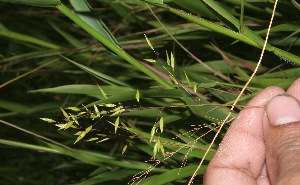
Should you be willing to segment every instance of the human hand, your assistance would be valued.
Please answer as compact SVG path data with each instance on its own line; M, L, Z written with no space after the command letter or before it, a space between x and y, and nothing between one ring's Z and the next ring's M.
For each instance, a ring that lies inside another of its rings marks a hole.
M286 92L282 89L278 87L271 87L267 88L261 92L248 103L246 108L240 112L228 130L215 155L208 165L204 178L205 185L261 185L293 185L300 184L300 88L300 79L297 79Z

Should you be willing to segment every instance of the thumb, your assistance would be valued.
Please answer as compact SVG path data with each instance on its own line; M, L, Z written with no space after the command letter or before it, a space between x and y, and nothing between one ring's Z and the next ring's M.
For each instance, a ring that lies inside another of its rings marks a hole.
M288 95L284 94L275 97L269 101L265 109L264 124L264 136L266 148L266 161L268 173L272 185L292 185L300 183L300 104L298 100Z

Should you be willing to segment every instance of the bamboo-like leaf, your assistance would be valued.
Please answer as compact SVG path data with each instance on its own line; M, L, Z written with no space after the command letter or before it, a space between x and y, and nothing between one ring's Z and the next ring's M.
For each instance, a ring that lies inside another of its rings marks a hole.
M74 121L70 121L68 122L67 122L66 126L64 127L64 131L65 130L71 127L74 123Z
M99 111L96 105L94 105L94 109L96 114L98 115L99 113Z
M156 142L153 148L153 156L154 160L157 154L158 148L158 144L160 143Z
M64 116L68 121L69 119L69 115L61 108L60 108Z
M102 106L111 108L116 107L116 104L106 103L102 103L104 104L99 104L99 106Z
M159 121L159 126L161 134L163 131L164 125L164 121L162 116Z
M74 134L75 135L80 135L85 131L79 131Z
M91 138L87 140L89 142L98 140L100 138L95 137L93 138Z
M40 118L40 119L49 123L55 123L56 121L52 119L48 118Z
M59 131L60 130L65 128L67 124L66 123L62 123L60 124L55 124L55 126L59 127Z
M122 156L124 154L128 146L127 144L123 147L122 152Z
M138 103L140 100L140 93L138 89L136 92L136 96L135 96Z
M75 116L79 117L83 115L84 114L86 114L86 112L80 112Z
M151 130L150 137L150 142L152 142L153 137L156 131L156 126L154 125Z
M120 120L119 121L120 117L116 117L118 118L116 119L114 125L115 129L115 133L116 133L119 126Z
M150 63L156 63L156 60L152 59L142 59Z
M147 43L152 50L155 51L153 46L152 45L150 41L147 37L145 33L144 35L146 39Z
M120 108L120 109L115 111L114 113L110 115L112 117L120 114L126 110L124 108Z
M167 63L169 66L171 65L169 56L167 51L166 50Z
M171 51L170 64L173 70L175 69L175 59L173 54Z
M158 138L156 143L155 144L153 148L153 158L155 159L157 154L159 151L163 152L164 155L164 150L162 145L161 144L160 138Z
M79 125L77 118L77 117L71 114L70 116L73 121L78 125Z
M110 112L114 113L110 115L112 116L110 117L114 116L118 114L120 114L126 110L122 107L124 106L119 106L110 111Z
M199 86L195 83L193 83L193 89L196 94L197 91L197 86Z
M111 138L105 138L101 140L96 142L96 143L100 143L110 139Z
M86 131L81 132L80 135L79 135L74 143L75 144L83 138L84 138L86 134L90 132L92 128L92 125L88 127L84 130Z
M65 109L67 109L77 112L78 112L82 110L76 107L68 107Z

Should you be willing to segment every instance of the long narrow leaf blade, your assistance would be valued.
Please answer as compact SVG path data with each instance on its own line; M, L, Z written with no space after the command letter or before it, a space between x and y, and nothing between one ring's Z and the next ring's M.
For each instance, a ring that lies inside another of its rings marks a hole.
M94 76L97 78L102 80L109 84L115 84L123 86L129 86L126 83L119 81L107 75L93 69L78 63L68 58L64 57L65 59L78 67Z
M58 9L64 14L72 20L79 26L82 28L90 34L116 54L146 74L168 89L173 89L174 87L155 73L140 62L131 56L122 49L118 47L114 44L108 39L104 36L100 34L94 29L66 7L62 4L57 6Z
M22 4L34 6L45 7L51 7L56 6L62 3L61 2L60 0L0 0L0 2L6 2L11 3Z
M80 18L88 24L98 32L104 36L118 47L121 48L120 44L118 43L116 39L107 27L103 21L97 18L92 13L86 0L71 0L70 2L76 11L76 12Z

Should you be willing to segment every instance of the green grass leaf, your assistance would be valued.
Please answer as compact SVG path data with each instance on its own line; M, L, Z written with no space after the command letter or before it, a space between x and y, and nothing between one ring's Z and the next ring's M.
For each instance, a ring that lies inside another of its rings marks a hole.
M198 165L191 165L191 164L185 167L173 169L169 170L169 171L159 175L154 175L150 177L143 180L143 185L153 185L153 184L157 185L161 185L169 183L174 182L177 180L187 177L190 177L194 172L197 166ZM199 172L198 170L198 174L203 174L205 170L200 170ZM204 169L206 167L202 168Z
M32 6L47 7L51 7L56 6L62 3L61 2L60 0L0 0L0 2L6 2L19 4L23 4Z
M80 18L68 9L68 8L61 4L62 5L57 6L58 9L64 14L72 20L79 26L81 27L94 37L104 45L110 49L112 51L119 56L124 59L135 67L143 72L152 78L165 87L173 90L173 86L171 85L151 70L137 60L131 56L122 49L116 46L112 41L108 39L103 35L94 29Z
M62 30L56 25L55 24L50 22L50 25L60 34L72 45L77 48L83 47L85 44L78 39L74 37L70 34Z
M55 44L39 39L33 36L26 35L21 33L10 31L0 30L0 36L3 37L10 39L16 40L17 41L24 42L24 44L29 43L44 47L52 49L61 49L61 47Z
M89 7L91 7L90 6L87 1L83 0L77 0L75 1L70 1L71 5L73 6L76 11L76 12L80 18L94 29L100 34L104 36L105 38L109 40L117 47L121 48L120 44L118 43L116 39L102 20L97 18L92 12Z
M100 99L103 99L103 95L100 90L100 93L99 91L99 87L96 85L79 84L77 85L67 85L50 88L47 88L29 91L32 93L49 93L68 94L78 94L85 95L93 97ZM104 91L107 96L111 96L113 95L115 96L119 94L127 93L127 92L131 93L135 93L135 91L134 89L129 87L115 86L101 86L101 89Z
M129 86L126 83L122 82L111 77L105 74L95 70L91 68L78 63L68 58L64 57L62 57L71 63L75 65L85 71L97 78L104 81L105 82L111 85L114 84L116 84L124 86Z

